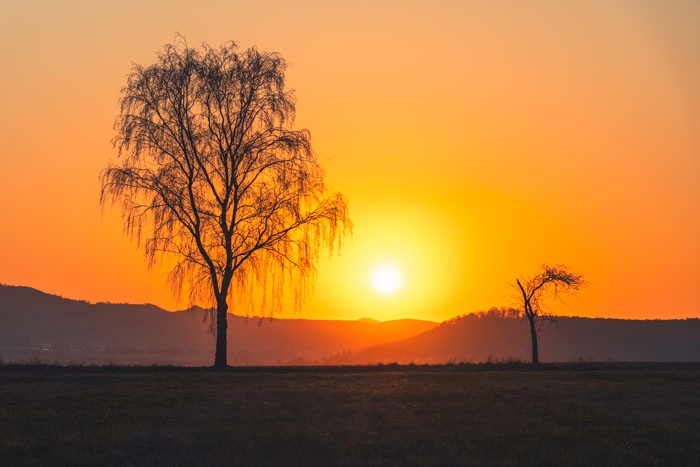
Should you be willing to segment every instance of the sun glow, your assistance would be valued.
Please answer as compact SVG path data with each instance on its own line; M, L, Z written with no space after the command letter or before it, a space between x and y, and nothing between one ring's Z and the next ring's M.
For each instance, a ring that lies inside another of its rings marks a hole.
M382 294L387 295L395 293L401 287L401 276L398 270L394 267L390 265L385 265L377 267L373 272L371 279L374 289Z
M463 267L463 258L475 256L467 247L473 237L467 227L453 219L441 206L445 205L444 198L435 198L436 209L431 203L423 203L429 195L424 195L420 202L403 195L402 199L392 199L386 202L378 202L375 196L357 197L353 200L358 213L353 218L356 224L351 245L347 245L339 256L320 259L315 298L304 308L304 317L313 316L333 310L333 316L348 319L368 317L381 321L386 321L406 318L437 320L458 314L460 309L451 296L455 291L464 289L466 279L471 277L470 272Z

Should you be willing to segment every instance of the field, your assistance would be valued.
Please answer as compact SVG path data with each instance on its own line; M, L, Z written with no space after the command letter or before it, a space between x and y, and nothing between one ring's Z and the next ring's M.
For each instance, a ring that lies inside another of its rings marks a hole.
M205 368L117 367L0 366L0 457L2 465L507 465L668 465L683 466L700 465L700 364L587 364L527 366L497 365L400 366L303 368L234 368L220 373Z

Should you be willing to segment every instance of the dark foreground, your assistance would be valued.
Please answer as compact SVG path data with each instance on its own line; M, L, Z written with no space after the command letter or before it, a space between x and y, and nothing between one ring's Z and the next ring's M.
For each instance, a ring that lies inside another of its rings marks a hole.
M417 367L276 368L234 369L219 373L206 369L162 368L81 368L0 366L0 464L5 465L426 465L653 465L700 466L700 364L590 364L545 366L535 369L520 365Z

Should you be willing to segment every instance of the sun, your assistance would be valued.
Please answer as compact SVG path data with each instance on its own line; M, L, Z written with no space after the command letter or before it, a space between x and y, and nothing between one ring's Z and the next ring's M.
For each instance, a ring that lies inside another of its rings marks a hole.
M392 294L398 290L401 284L401 276L398 270L394 266L388 265L384 265L376 268L373 272L371 278L372 286L380 293L386 295Z

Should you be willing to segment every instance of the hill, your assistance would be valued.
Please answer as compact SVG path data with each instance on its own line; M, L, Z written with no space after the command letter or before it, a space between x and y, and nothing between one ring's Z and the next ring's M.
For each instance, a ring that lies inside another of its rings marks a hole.
M367 319L352 321L289 319L266 320L229 315L229 364L236 365L376 364L381 362L418 363L479 362L513 360L529 361L530 355L529 331L525 323L504 310L493 309L488 312L469 314L439 324L421 320L400 320L383 322ZM170 313L153 305L91 303L50 295L31 288L0 285L0 357L4 362L25 361L94 364L132 364L211 365L213 360L214 336L208 332L207 311L198 308ZM543 362L600 361L700 361L700 320L632 320L559 317L555 327L545 328L540 332L540 357Z
M92 304L84 301L67 299L26 287L0 285L0 357L5 361L42 361L64 363L209 365L213 362L214 337L208 330L207 311L198 308L170 313L151 304L140 305L101 303ZM416 320L401 320L381 322L371 320L349 321L286 319L265 320L229 315L229 362L233 365L260 365L316 363L334 354L358 351L371 346L407 338L433 328L438 323Z
M700 361L700 319L672 320L632 320L570 317L558 317L556 325L542 328L539 339L540 357L543 362L597 361L656 362L674 361L679 362ZM423 333L400 341L371 347L359 352L336 356L327 362L336 364L374 364L382 362L415 363L481 362L515 360L529 361L531 354L529 329L523 320L492 311L467 315L444 322L434 328Z

